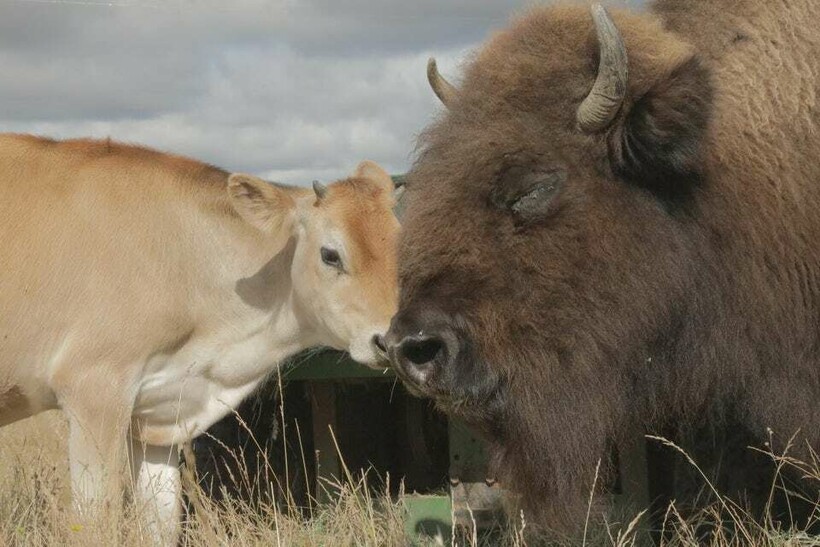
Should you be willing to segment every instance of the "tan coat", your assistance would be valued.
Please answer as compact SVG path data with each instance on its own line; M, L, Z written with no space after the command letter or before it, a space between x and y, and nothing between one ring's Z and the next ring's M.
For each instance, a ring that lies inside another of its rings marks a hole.
M395 242L397 231L390 176L372 162L363 162L353 177L330 185L322 199L309 189L270 185L249 175L233 175L198 162L137 147L86 140L58 142L21 135L3 135L0 144L0 426L47 409L60 408L71 418L70 459L76 497L99 500L113 482L105 480L105 463L129 432L135 442L134 483L146 487L151 483L165 494L146 493L157 501L159 533L174 535L178 485L175 445L196 436L236 406L285 358L309 346L325 345L349 351L356 360L374 364L381 358L372 337L386 331L396 301Z

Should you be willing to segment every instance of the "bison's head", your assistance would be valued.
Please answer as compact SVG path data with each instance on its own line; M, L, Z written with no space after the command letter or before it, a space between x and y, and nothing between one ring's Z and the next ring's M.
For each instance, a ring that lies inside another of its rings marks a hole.
M588 492L596 461L626 415L641 366L663 349L664 335L681 320L678 309L695 281L697 207L706 169L702 158L711 98L708 76L691 49L649 17L617 12L614 21L601 6L540 8L495 37L479 52L458 88L441 79L432 61L427 72L434 90L447 107L447 114L422 136L420 157L408 177L400 252L400 307L387 338L394 367L412 392L433 398L445 409L476 425L495 441L515 489L547 501L555 490Z

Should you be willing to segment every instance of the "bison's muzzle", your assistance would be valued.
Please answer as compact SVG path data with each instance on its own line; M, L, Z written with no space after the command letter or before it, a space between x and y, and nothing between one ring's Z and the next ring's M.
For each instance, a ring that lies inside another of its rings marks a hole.
M458 415L464 420L477 426L480 431L492 431L493 438L500 438L501 433L494 430L501 422L505 406L504 383L498 373L484 362L475 350L475 344L462 318L450 315L428 305L411 305L394 317L389 331L385 338L389 358L397 374L411 393L433 399L439 408Z
M446 316L438 312L427 310L416 312L408 309L409 313L403 313L394 317L386 339L389 356L400 377L410 385L411 389L421 395L431 395L433 391L442 390L443 372L452 370L461 354L462 341Z

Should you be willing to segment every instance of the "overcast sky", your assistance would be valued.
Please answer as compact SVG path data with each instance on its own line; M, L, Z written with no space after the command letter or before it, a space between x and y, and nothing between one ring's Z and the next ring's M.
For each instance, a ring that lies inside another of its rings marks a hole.
M404 172L410 164L416 135L434 117L439 104L426 84L425 67L428 56L436 56L442 73L457 80L461 60L495 28L502 27L511 16L533 4L535 0L223 0L0 0L0 130L60 137L107 137L189 155L232 171L252 172L280 182L305 184L314 179L327 181L344 176L363 158L375 160L394 173Z

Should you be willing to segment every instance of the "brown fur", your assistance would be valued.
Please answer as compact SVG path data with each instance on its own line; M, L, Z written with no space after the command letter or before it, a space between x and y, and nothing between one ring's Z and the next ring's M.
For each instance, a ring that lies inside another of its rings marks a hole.
M820 57L819 6L815 1L669 1L658 3L655 16L612 12L629 54L629 93L616 121L600 135L584 135L576 129L575 112L592 85L597 68L597 41L586 6L538 8L493 37L467 68L458 97L445 116L422 135L419 158L408 178L400 257L400 311L393 323L392 337L421 328L432 313L462 334L462 351L457 362L426 385L409 386L483 429L494 443L498 470L509 488L521 495L530 520L565 529L580 526L597 460L636 423L650 431L679 422L684 428L733 414L763 440L767 426L782 440L800 429L799 440L820 448L820 182L820 120L815 107ZM522 221L500 206L497 196L518 195L527 175L562 168L567 178L547 211Z

